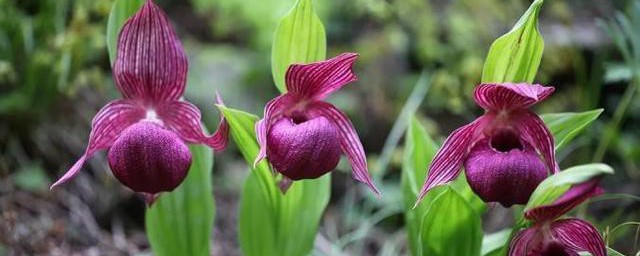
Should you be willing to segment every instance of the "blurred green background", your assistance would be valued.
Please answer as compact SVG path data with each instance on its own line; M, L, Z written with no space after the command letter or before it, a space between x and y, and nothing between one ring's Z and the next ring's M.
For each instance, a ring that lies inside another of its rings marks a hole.
M83 151L88 138L91 118L107 102L120 96L113 85L105 42L106 22L112 0L0 0L0 255L11 254L149 254L149 248L144 231L144 202L113 179L104 154L97 154L72 182L50 193L48 186L68 168ZM318 255L407 255L399 182L402 147L393 148L389 164L384 173L378 160L390 130L422 72L428 74L429 91L418 111L432 136L440 139L455 128L471 120L482 112L471 99L473 87L479 82L485 56L493 40L510 29L530 3L523 0L361 0L345 1L315 0L314 5L326 27L329 58L347 50L361 53L355 69L360 79L329 99L348 113L359 133L368 155L370 168L385 196L379 200L367 194L366 188L351 179L349 165L343 160L333 176L331 201L320 226L314 251ZM631 88L638 87L640 57L625 59L603 25L622 13L630 16L634 38L640 42L640 9L634 11L634 1L550 0L542 8L539 27L545 41L545 50L536 82L557 87L557 93L536 109L541 113L606 109L601 117L558 155L562 167L602 160L616 169L616 175L604 180L603 185L609 195L594 200L587 206L575 213L595 223L612 247L629 255L635 254L640 246L637 240L638 225L629 222L640 220L640 99ZM263 0L258 3L244 0L157 0L173 22L189 56L190 66L186 98L198 105L210 130L217 125L218 114L213 104L214 92L218 90L229 106L260 114L266 102L277 94L270 72L271 41L277 22L293 4L294 0ZM216 156L213 179L217 210L213 243L213 255L240 255L236 235L238 198L248 167L233 146ZM492 205L483 224L486 233L510 226L511 211ZM626 93L632 100L620 118L619 128L609 128L615 111ZM597 153L599 144L610 144L602 159ZM626 46L640 56L639 44Z

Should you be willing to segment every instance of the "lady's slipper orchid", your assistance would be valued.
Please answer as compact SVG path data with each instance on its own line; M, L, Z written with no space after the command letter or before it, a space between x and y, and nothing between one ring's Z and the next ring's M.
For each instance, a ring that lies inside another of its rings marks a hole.
M583 220L574 218L557 219L582 202L591 197L601 194L602 190L598 185L599 177L580 184L572 186L567 192L550 204L533 208L525 212L525 218L534 222L532 226L521 231L512 239L509 248L509 256L536 256L540 255L545 256L558 255L577 256L581 252L588 252L595 256L606 256L606 249L602 238L597 230L589 223Z
M259 153L255 160L254 165L266 157L277 172L281 173L284 177L281 187L284 192L292 181L296 180L317 178L332 170L337 166L342 152L346 154L353 169L353 177L357 180L366 184L377 194L379 194L369 175L363 147L353 126L348 117L340 110L323 100L328 96L350 82L358 80L356 76L352 71L352 67L358 55L354 53L345 53L328 60L304 65L293 64L289 67L285 75L285 79L288 92L279 96L268 102L265 108L263 119L256 123L256 132L260 148Z
M428 175L420 193L417 204L429 190L439 185L452 181L459 174L461 166L464 166L467 180L474 192L486 202L498 202L505 206L526 203L536 186L551 173L557 172L554 151L553 136L539 117L528 108L545 99L556 89L535 84L481 84L475 88L474 101L485 110L485 114L471 123L457 129L447 138L429 166Z
M117 57L113 69L114 80L123 98L111 102L101 109L92 121L92 128L87 149L77 162L54 184L52 188L66 182L78 173L86 160L99 150L109 149L108 161L115 177L132 190L149 196L176 188L184 179L191 164L191 155L185 143L203 143L217 150L223 149L227 144L228 127L225 120L221 119L220 126L213 136L207 136L203 131L200 120L201 114L197 107L182 98L185 89L188 62L183 47L163 11L150 0L148 0L136 14L126 22L119 35Z

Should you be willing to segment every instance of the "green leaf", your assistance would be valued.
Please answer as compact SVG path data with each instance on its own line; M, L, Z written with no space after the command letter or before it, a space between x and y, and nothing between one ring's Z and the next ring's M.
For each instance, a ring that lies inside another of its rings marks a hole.
M212 187L212 180L213 152L209 147L200 145L189 146L192 156L192 163L187 176L181 185L172 192L162 193L156 201L147 209L145 217L146 229L150 244L155 255L210 255L209 245L212 232L215 210Z
M541 59L544 46L543 40L537 28L538 15L544 0L535 0L528 9L511 30L506 34L495 40L491 46L483 68L482 83L488 83L493 82L497 83L508 82L532 82L537 72Z
M447 187L433 202L431 206L424 216L420 231L420 238L422 251L419 255L439 256L458 255L470 255L468 256L480 255L480 250L482 239L481 216L470 206L464 198L451 188Z
M609 247L607 247L607 255L610 256L623 256L625 255Z
M603 111L603 109L596 109L594 110L577 113L572 112L543 114L541 117L553 135L555 142L555 149L556 151L563 146L567 145L575 136L581 132L599 116Z
M284 255L308 255L312 249L321 217L329 201L330 193L330 175L326 175L319 179L294 182L284 196L277 187L277 181L267 161L262 161L250 173L246 181L241 195L239 223L239 236L240 246L244 255L250 256L257 255L271 256ZM258 153L259 147L256 140L254 128L257 117L247 113L222 106L218 106L229 123L232 137L247 162L252 164Z
M324 27L322 23L314 11L311 0L298 0L289 13L283 17L278 26L275 33L272 49L272 73L275 84L281 93L286 92L285 75L286 71L291 64L298 63L308 63L325 59L326 51L326 39Z
M442 189L438 188L429 192L418 206L414 209L412 209L416 201L420 189L426 177L427 168L438 148L434 141L431 139L426 131L415 116L411 116L406 134L405 143L404 158L402 166L401 185L404 200L406 227L408 233L409 245L412 255L419 255L420 248L419 233L423 216L429 208L430 204Z
M611 167L605 164L597 163L592 164L588 164L571 167L565 170L550 176L540 183L536 189L532 194L524 210L527 211L535 207L550 204L562 195L572 186L586 181L597 176L607 174L612 174L613 170Z
M132 16L136 13L139 8L144 4L145 0L115 0L113 4L109 15L107 27L107 34L106 36L108 53L109 53L110 64L113 65L116 59L117 46L117 42L120 31L125 22Z
M500 251L503 246L507 244L511 234L512 230L510 229L503 229L503 230L490 234L484 236L482 240L481 255L492 255L498 251Z

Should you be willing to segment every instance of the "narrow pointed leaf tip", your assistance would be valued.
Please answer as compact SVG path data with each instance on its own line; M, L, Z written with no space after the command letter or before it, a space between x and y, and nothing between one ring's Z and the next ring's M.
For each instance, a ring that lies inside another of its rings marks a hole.
M544 46L544 42L537 28L538 16L543 0L535 0L510 31L494 41L490 48L483 67L482 78L482 83L521 82L532 82L537 72L542 56Z

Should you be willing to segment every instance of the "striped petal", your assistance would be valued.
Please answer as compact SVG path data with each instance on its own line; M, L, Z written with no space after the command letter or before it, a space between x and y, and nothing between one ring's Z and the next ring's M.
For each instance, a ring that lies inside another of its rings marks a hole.
M544 100L554 92L555 88L542 86L538 84L528 84L524 83L516 84L506 83L508 84L481 84L476 87L474 93L474 99L477 104L486 110L491 110L496 111L528 108Z
M530 255L532 251L534 251L536 246L535 239L537 235L537 231L538 231L536 227L532 227L520 231L514 236L509 245L509 249L508 254L510 256L526 256Z
M602 190L599 186L599 182L602 177L597 177L587 181L573 186L557 199L550 204L533 208L525 212L525 217L530 220L537 222L550 221L556 219L572 209L584 201L592 197L602 194Z
M183 101L174 101L161 104L157 110L159 118L162 120L165 126L179 134L182 139L190 143L200 143L205 144L218 151L222 150L226 147L228 140L229 128L225 118L221 114L221 116L218 128L214 134L210 136L208 136L204 133L201 122L201 114L198 108L189 102ZM218 104L224 105L222 101L218 95L216 95Z
M558 173L559 168L555 159L554 140L552 133L548 129L540 117L534 113L528 110L522 110L513 115L517 116L514 122L516 128L527 141L532 144L535 149L539 151L550 173Z
M124 24L119 36L116 59L113 69L113 73L117 87L125 98L139 99L152 102L177 100L183 95L186 83L186 78L188 66L187 59L182 45L164 13L153 1L148 0L138 12Z
M321 100L340 88L349 83L357 80L356 76L352 71L353 64L359 55L355 53L343 53L329 60L317 62L309 64L295 64L290 66L286 73L285 78L288 91L303 98L307 98L317 100Z
M257 121L255 127L257 140L260 148L255 160L254 161L254 168L260 161L266 157L267 147L267 137L269 130L282 116L285 109L290 106L294 103L294 99L288 93L277 97L268 102L265 107L263 119Z
M123 99L125 100L116 100L109 103L100 110L93 119L92 124L92 130L89 137L89 142L87 148L84 153L68 171L51 186L51 189L66 182L77 174L81 169L85 161L93 155L96 151L108 148L113 144L123 130L144 118L146 114L146 110L140 105L134 101Z
M586 221L574 218L565 219L556 221L551 224L551 230L555 238L561 241L566 246L577 252L588 252L595 256L607 256L606 248L603 240L598 230Z
M417 199L416 206L420 202L427 192L437 186L445 184L455 179L459 174L463 161L484 127L484 126L492 117L486 116L482 116L473 122L457 129L449 135L434 157L429 167L427 177Z
M353 178L360 182L367 184L369 187L375 194L380 195L379 191L374 184L369 174L366 160L366 156L361 142L355 129L349 118L341 111L334 106L326 102L318 101L309 106L307 110L311 116L322 116L333 122L337 129L340 136L340 144L343 152L347 157L352 167L352 174Z

